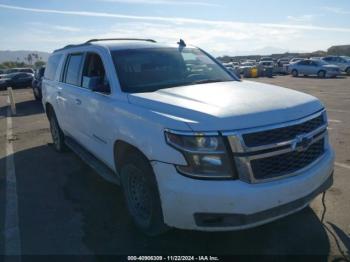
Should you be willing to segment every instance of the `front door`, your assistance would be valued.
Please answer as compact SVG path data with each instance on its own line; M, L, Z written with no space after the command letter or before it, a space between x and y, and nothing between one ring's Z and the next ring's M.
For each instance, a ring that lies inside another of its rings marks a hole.
M117 114L115 114L113 104L115 102L110 95L110 87L104 64L100 55L95 52L88 52L85 56L84 66L82 72L82 83L79 94L79 106L77 103L75 110L75 124L80 136L79 142L92 153L111 167L113 166L113 161L110 157L113 156L113 145L114 141L112 125L112 121L117 121Z

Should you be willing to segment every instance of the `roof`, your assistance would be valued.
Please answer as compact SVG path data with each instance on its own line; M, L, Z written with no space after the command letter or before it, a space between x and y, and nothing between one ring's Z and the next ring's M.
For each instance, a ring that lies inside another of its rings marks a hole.
M153 40L149 39L128 39L124 38L126 39L93 39L81 44L73 45L68 45L60 49L55 50L54 52L56 52L73 48L88 46L102 46L111 50L134 49L144 48L165 47L174 47L178 46L175 42L173 45L171 44L158 43Z

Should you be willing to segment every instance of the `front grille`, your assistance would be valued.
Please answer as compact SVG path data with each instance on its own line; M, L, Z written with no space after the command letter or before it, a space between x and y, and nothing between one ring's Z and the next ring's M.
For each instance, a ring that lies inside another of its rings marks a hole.
M325 123L323 115L317 117L303 123L275 129L264 131L252 133L244 134L243 137L245 144L249 147L253 147L265 145L282 142L294 139L298 135L308 133L316 129L321 126Z
M313 144L306 150L302 152L294 151L279 155L265 158L256 159L250 161L251 166L255 179L259 180L273 178L281 176L292 173L307 166L313 162L318 158L324 153L324 138L323 138Z

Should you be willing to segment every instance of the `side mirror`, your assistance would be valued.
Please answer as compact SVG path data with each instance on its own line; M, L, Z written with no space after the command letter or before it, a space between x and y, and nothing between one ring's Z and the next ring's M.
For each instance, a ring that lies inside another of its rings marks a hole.
M108 93L110 92L110 88L108 83L104 83L104 79L101 77L88 77L84 76L83 79L83 87L89 89L94 92Z
M91 90L95 92L106 93L110 93L110 88L109 83L100 83L102 84L98 84L98 85L91 88Z

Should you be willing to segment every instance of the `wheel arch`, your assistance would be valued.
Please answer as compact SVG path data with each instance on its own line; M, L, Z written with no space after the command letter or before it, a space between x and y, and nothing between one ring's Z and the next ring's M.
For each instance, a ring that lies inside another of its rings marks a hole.
M134 145L131 144L123 140L118 140L116 141L115 141L113 149L114 154L114 158L115 166L117 172L120 173L120 169L124 162L125 162L127 154L130 152L136 152L139 154L148 162L150 161L144 152Z
M325 76L327 73L326 69L321 69L319 70L318 70L317 74L318 76L320 72L324 72Z
M54 109L51 103L47 102L45 104L45 109L46 115L49 119L51 113L54 112Z

